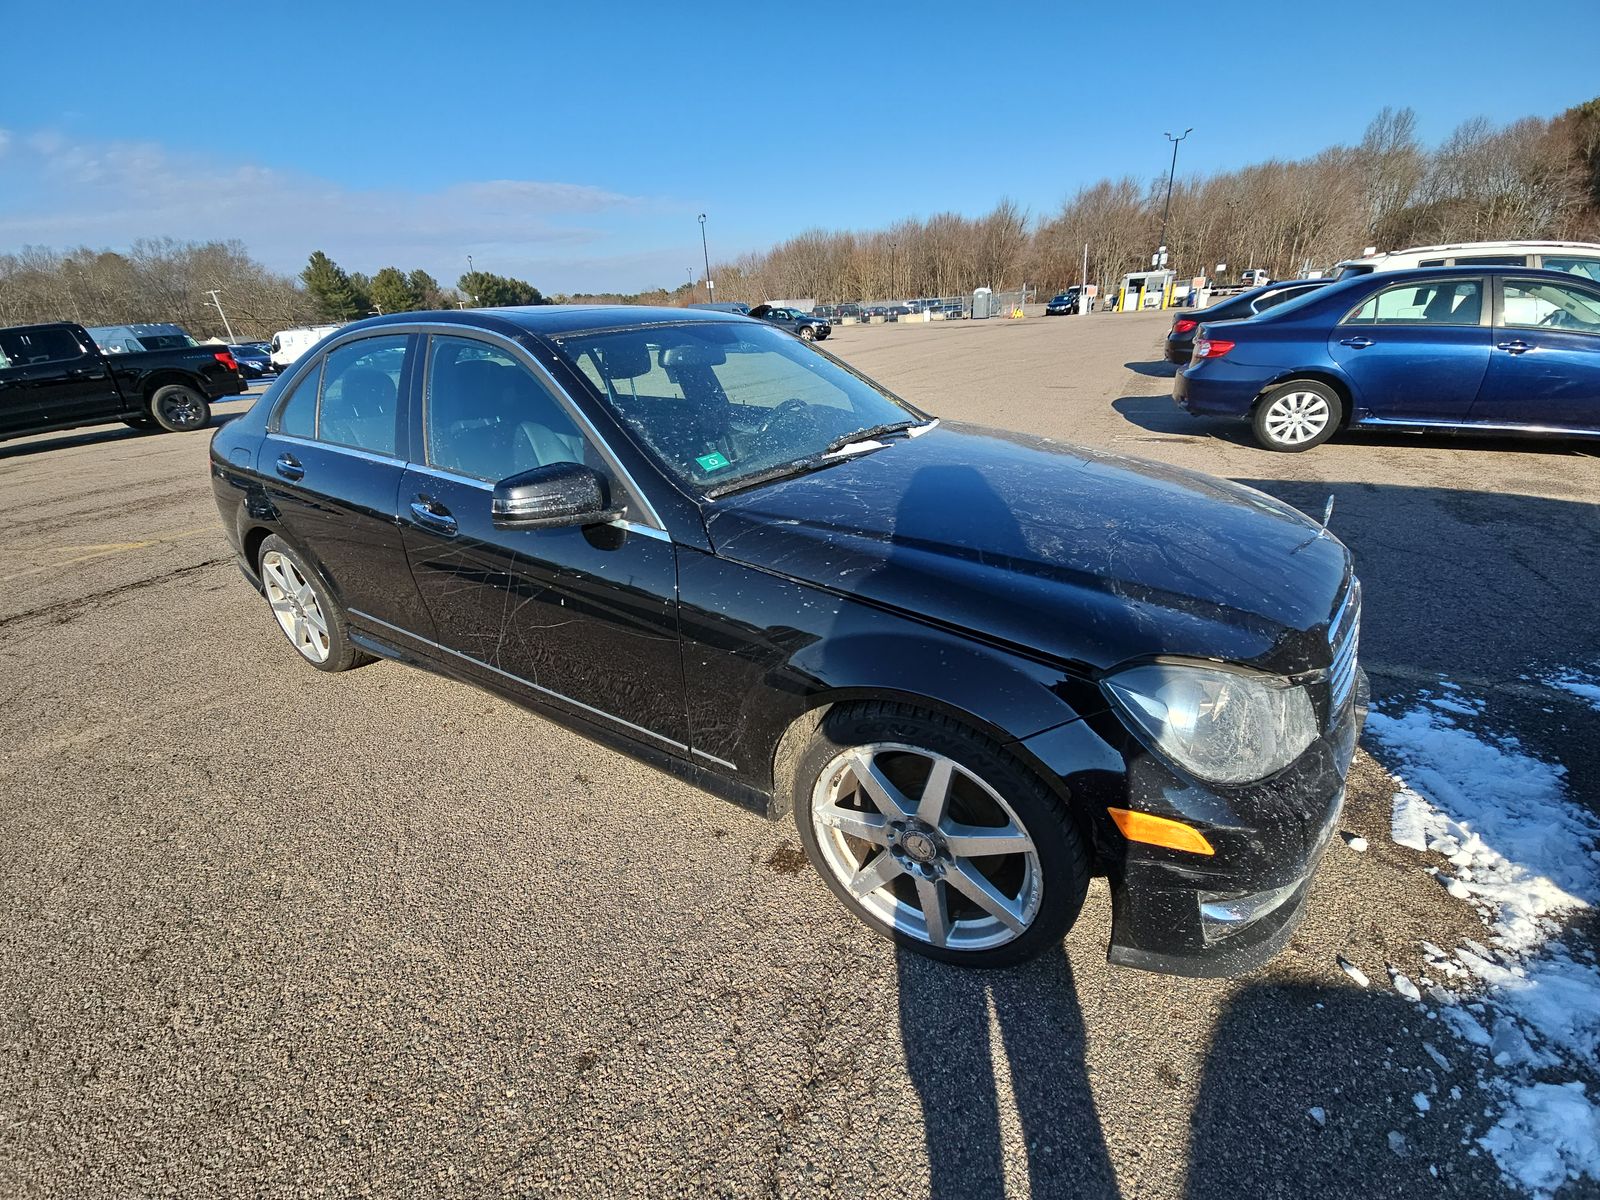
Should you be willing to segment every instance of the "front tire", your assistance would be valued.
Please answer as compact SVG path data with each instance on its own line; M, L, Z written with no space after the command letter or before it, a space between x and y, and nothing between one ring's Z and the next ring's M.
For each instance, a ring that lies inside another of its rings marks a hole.
M800 840L814 868L847 908L870 928L913 951L948 963L984 968L1011 966L1059 943L1081 909L1089 878L1088 857L1065 804L1028 768L989 739L952 720L901 704L872 702L832 710L800 754L795 779L794 807Z
M199 393L185 385L169 384L155 390L150 399L150 413L155 423L168 432L186 432L201 428L209 423L211 414L208 401Z
M815 330L809 326L802 326L799 331L799 337L803 340L809 342L815 341L817 336Z
M259 574L268 603L282 631L303 659L318 670L333 672L348 670L367 659L350 641L344 616L318 575L293 548L274 534L265 539L260 549Z
M1301 452L1326 442L1339 428L1344 416L1342 399L1333 388L1317 380L1289 380L1267 391L1257 403L1252 418L1253 429L1258 443L1267 449L1280 452Z

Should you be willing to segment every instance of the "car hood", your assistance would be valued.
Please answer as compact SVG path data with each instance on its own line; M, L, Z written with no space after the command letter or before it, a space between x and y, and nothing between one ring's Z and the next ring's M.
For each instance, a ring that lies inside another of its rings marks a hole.
M717 555L1062 661L1091 673L1134 658L1164 654L1225 659L1290 674L1327 663L1326 626L1351 570L1346 547L1295 509L1252 489L1170 466L1065 445L1025 435L943 423L925 433L809 474L724 497L707 506L707 527Z

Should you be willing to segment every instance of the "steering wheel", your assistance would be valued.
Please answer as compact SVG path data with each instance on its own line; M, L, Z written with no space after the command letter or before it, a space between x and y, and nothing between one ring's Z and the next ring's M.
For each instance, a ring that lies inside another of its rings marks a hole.
M1539 320L1538 325L1542 327L1562 327L1565 315L1564 309L1556 308Z
M766 436L774 426L787 419L791 419L795 413L802 413L810 417L810 406L801 400L789 397L776 406L773 410L760 424L757 429L757 435Z

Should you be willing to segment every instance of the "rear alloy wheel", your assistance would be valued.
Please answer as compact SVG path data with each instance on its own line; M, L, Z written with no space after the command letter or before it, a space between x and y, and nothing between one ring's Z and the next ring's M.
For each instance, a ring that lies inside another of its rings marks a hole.
M272 535L263 543L260 561L260 575L264 593L274 616L288 640L308 663L320 670L331 672L346 670L366 659L349 641L342 616L318 577L282 539Z
M803 756L796 799L797 824L808 856L831 889L867 925L915 951L944 961L982 967L1010 965L1032 957L1062 937L1081 907L1088 877L1087 861L1077 834L1060 803L1029 771L992 743L949 720L898 705L869 705L832 714Z
M170 432L185 432L201 428L208 424L211 416L209 404L204 397L190 387L178 384L170 384L157 389L150 398L150 412L153 419L163 429Z
M1292 380L1269 390L1256 405L1252 422L1257 441L1265 448L1276 451L1295 452L1307 450L1328 440L1338 428L1343 416L1343 405L1337 393L1328 385L1312 380Z

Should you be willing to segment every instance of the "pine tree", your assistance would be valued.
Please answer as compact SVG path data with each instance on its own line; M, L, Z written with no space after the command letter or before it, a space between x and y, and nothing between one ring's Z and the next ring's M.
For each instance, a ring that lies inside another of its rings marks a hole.
M419 309L433 310L447 306L442 290L437 280L421 268L411 271L407 278L408 288L417 299Z
M319 318L327 321L344 322L363 316L367 310L363 302L364 298L353 285L349 276L321 250L312 253L300 277L316 306Z
M412 287L406 276L397 268L391 266L380 269L373 278L370 290L370 296L374 307L382 314L415 311L426 306L423 300Z
M488 272L474 271L461 276L457 286L472 299L477 307L529 306L550 303L536 287L522 280L499 276Z

